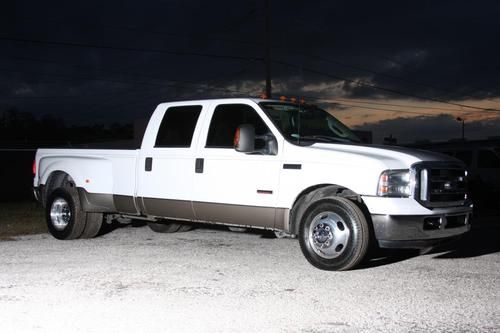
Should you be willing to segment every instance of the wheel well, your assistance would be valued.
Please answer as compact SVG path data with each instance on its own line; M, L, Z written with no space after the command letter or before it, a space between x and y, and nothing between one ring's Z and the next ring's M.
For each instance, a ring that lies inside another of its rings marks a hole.
M44 207L46 205L46 201L49 196L55 189L66 186L73 187L75 186L74 182L70 175L69 175L63 171L53 171L48 177L42 192L42 203Z
M332 184L319 184L307 188L300 193L296 198L292 206L292 207L296 207L295 206L300 199L304 196L315 190L323 187L332 186Z
M298 234L299 225L306 210L312 203L318 200L337 196L346 198L356 203L365 215L370 224L371 220L369 217L368 210L361 197L361 196L348 188L339 185L331 184L319 184L310 187L301 192L297 197L290 212L290 232L293 234Z

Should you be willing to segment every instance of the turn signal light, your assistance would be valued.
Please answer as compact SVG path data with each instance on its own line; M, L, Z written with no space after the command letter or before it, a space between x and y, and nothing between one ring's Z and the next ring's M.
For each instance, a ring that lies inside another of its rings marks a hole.
M279 100L282 101L287 101L287 100L291 102L291 103L298 104L305 104L305 100L302 98L299 99L295 97L291 97L289 98L283 95L284 96L280 96Z

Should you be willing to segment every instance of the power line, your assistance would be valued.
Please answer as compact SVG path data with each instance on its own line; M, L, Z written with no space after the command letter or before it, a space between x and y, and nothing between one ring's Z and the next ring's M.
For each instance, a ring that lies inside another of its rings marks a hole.
M346 102L362 104L377 105L385 106L402 107L421 109L434 110L444 111L455 112L471 112L469 111L460 110L458 109L442 108L427 106L419 106L400 104L388 103L372 102L353 100L347 99L335 98L333 99L327 99L330 101L335 101Z
M359 109L359 108L368 110L381 111L397 113L415 114L424 116L428 116L430 117L442 114L447 114L445 113L438 113L440 114L432 113L427 113L415 111L402 110L398 109L397 110L391 109L372 107L362 106L339 102L335 99L330 99L316 98L309 96L302 96L308 98L315 99L319 101L324 101L328 104L332 104L335 106L339 105L341 106L345 106L349 108L355 108ZM444 109L439 109L458 113L470 113L471 111L460 110ZM498 116L494 117L487 119L498 119Z
M34 95L28 96L0 96L0 100L31 100L29 99L38 100L48 99L71 98L78 98L97 97L118 96L128 94L132 94L140 92L144 92L148 91L152 89L159 89L164 87L160 87L154 88L149 87L146 89L139 90L135 89L131 89L124 91L117 92L101 93L90 94L66 95L53 95L39 96L41 95L33 96Z
M186 38L194 40L201 40L205 41L208 40L222 42L252 45L264 45L262 43L251 41L233 39L213 37L208 35L198 36L190 36L188 37L182 34L174 33L171 31L155 30L131 27L127 26L121 26L80 22L79 21L78 26L87 26L97 28L98 32L101 29L106 29L114 31L126 31L144 34L156 34L178 38ZM47 24L47 21L66 24L74 24L73 22L69 22L63 19L57 18L48 18L44 17L43 24ZM243 21L252 15L257 11L254 9L245 14L241 20L239 17L237 23L242 24ZM39 21L39 18L27 17L16 17L16 21L22 20ZM231 26L226 26L224 30L230 30Z
M181 55L203 56L221 58L226 58L242 60L262 60L261 58L251 57L246 57L212 54L203 53L185 52L171 51L156 49L146 49L123 47L116 47L100 45L77 43L60 42L24 39L4 37L0 37L0 40L18 41L23 42L47 44L68 46L81 47L87 47L105 49L109 49L126 51L149 52L154 52ZM470 108L478 110L500 112L500 110L494 109L488 109L457 103L449 102L434 98L405 93L397 90L363 82L358 80L354 80L342 77L295 65L282 61L274 61L272 62L291 67L300 68L308 72L329 77L335 79L353 83L357 85L405 96L415 98L427 100L462 107ZM106 80L104 81L121 82L116 80ZM81 79L95 79L93 78L78 78ZM141 82L140 84L149 84L147 83Z
M423 83L410 80L397 76L377 71L360 66L353 65L344 63L340 61L332 59L326 58L316 55L306 55L312 58L344 67L353 69L359 71L366 72L372 74L382 76L391 79L396 80L407 83L417 86L428 88L432 88L432 89L441 91L449 93L453 93L452 91L432 85L427 83Z
M449 102L442 100L430 97L421 96L414 94L406 93L393 89L363 82L362 81L345 78L340 76L322 72L320 71L295 65L284 61L273 61L275 63L289 67L300 68L305 71L315 74L320 75L334 79L352 83L358 86L374 89L395 94L409 97L441 103L451 105L462 107L470 108L483 111L490 112L488 111L500 112L500 110L491 108L487 109L479 107L467 105L459 103Z
M138 97L140 101L154 99L159 93L152 90L147 91L141 91L142 96L137 96L131 101L120 101L121 103L112 102L108 100L103 103L95 103L91 108L87 108L85 111L86 114L90 113L90 114L99 112L104 111L107 113L116 109L121 110L125 107L129 107L137 103ZM132 96L128 95L124 97L125 99ZM105 106L110 105L112 106Z
M433 113L425 113L416 111L398 110L382 108L362 106L349 104L341 102L338 102L338 100L311 96L300 96L309 99L315 100L319 101L321 104L326 104L336 106L346 106L349 108L358 108L372 110L391 112L402 113L414 114L430 116L434 116L437 114ZM459 111L457 110L449 110L452 111Z
M178 55L186 55L206 57L210 57L230 59L250 61L261 61L263 58L251 57L244 57L228 55L210 54L205 53L187 52L168 51L164 50L154 49L145 49L122 47L115 47L99 45L76 43L57 42L49 41L35 40L11 38L5 37L0 37L0 40L10 40L33 43L80 47L84 47L108 49L127 51L150 52L154 52ZM117 80L97 79L102 81L116 82L121 83L131 83ZM222 88L217 88L213 90L215 90L234 93L235 92L228 89ZM92 78L79 78L77 79L97 80ZM141 82L138 84L152 84L145 82ZM181 82L193 84L192 82L181 81ZM0 69L0 71L9 71L4 69ZM50 74L54 76L57 74ZM200 83L193 83L198 84Z
M300 53L308 57L326 62L332 63L343 67L365 72L386 77L392 79L397 80L419 86L426 87L442 91L449 92L450 91L427 84L416 82L392 75L379 72L370 69L341 62L337 60L325 58L317 55L313 55L298 51ZM122 27L103 25L98 25L109 29L132 31L142 33L150 33L161 34L175 37L179 37L179 34L175 34L170 32L150 30L137 29L121 26ZM193 39L214 40L235 43L241 43L261 46L265 46L265 43L236 40L232 40L208 37L198 37L194 36L189 38ZM289 47L283 46L276 46L269 49L280 49L288 51L292 50ZM253 14L256 10L252 10L244 17L246 18L249 14ZM88 26L96 27L97 25L93 24L85 24ZM52 21L57 21L61 22L61 20L56 20L52 19ZM293 51L298 52L295 48ZM26 20L30 18L22 18Z
M344 63L338 60L327 58L317 55L313 55L302 52L300 50L294 49L284 46L275 46L271 49L279 49L287 51L287 52L292 51L314 59L335 64L343 67L365 72L408 83L413 85L430 88L444 92L448 95L458 95L458 92L445 88L436 86L428 83L413 81L402 77L381 72L368 68ZM179 38L184 38L184 35L173 33L171 31L153 30L138 28L133 28L125 26L114 26L102 24L84 23L79 22L79 25L103 28L113 30L131 31L132 32L146 34L159 34ZM189 36L189 39L200 40L209 40L251 45L264 46L265 43L253 41L231 39L217 38L210 36ZM374 56L399 66L400 67L405 67L408 65L389 57L378 55L374 55ZM74 23L58 18L46 18L42 21L46 24L47 20L58 23L69 24ZM27 17L17 17L16 20L39 20L39 18ZM255 9L253 9L243 16L244 17L240 21L255 13ZM460 96L461 98L466 97L477 98L469 94ZM490 98L486 98L486 99L498 104L499 102L495 101ZM264 60L259 58L256 60Z
M468 97L473 99L477 99L477 97L473 95L473 92L478 89L477 88L473 90L472 94L471 92L470 92L463 94L463 92L458 92L451 89L437 88L434 89L439 90L445 92L445 93L440 96L441 98L446 97L450 98L451 96L455 96L463 99L464 97ZM409 65L401 62L390 57L381 55L374 55L377 57L389 62L397 65L402 68L403 67L408 67ZM482 98L490 101L496 104L500 104L500 102L494 100L494 99L484 97L486 98ZM410 74L411 74L415 73L415 69L411 71L404 71L406 72ZM431 84L428 86L432 88Z
M33 75L48 76L60 77L69 78L76 80L100 81L124 84L138 84L142 85L161 86L172 86L179 87L175 84L147 82L143 81L142 82L132 81L126 81L122 80L110 79L91 77L78 77L69 75L52 73L32 72L0 68L1 73L2 72L17 73Z
M58 41L46 40L31 39L7 37L0 37L0 40L18 42L37 44L41 44L63 46L100 49L124 51L156 53L180 56L186 56L205 57L222 59L243 60L257 60L261 61L264 59L259 57L254 57L208 53L194 52L174 51L170 51L163 49L158 49L136 48L130 47L110 46L85 43L79 43Z
M164 80L164 78L156 76L146 75L142 73L125 72L121 70L104 69L99 66L95 67L84 66L75 64L63 63L48 60L31 58L19 57L8 57L11 59L32 62L37 62L50 64L54 64L60 66L67 66L88 71L89 70L97 70L101 72L107 72L113 74L118 74L120 75L125 74L133 76L156 80ZM166 81L197 85L201 85L202 83L194 81L189 80L169 79ZM221 87L213 83L208 86L227 90L227 88ZM243 70L239 70L238 73L243 73L246 69L245 67ZM250 59L249 62L253 62Z
M378 108L355 105L343 103L342 102L377 105L396 107L401 107L439 110L443 111L452 112L466 113L471 111L451 109L417 106L411 106L400 104L355 101L355 100L325 98L309 96L303 96L307 98L320 101L333 102L338 105L353 107L390 112L397 112L413 114L431 115L427 113L420 113L412 111ZM178 88L194 88L176 84L159 83L147 82L134 82L118 80L114 80L99 78L77 77L62 74L46 73L34 73L38 75L43 75L63 77L69 77L82 80L93 80L132 84L142 84L153 85L163 89L166 86ZM195 89L211 90L215 90L233 93L238 93L249 94L248 92L244 92L237 90L233 90L225 88L216 88L208 86L206 87L195 87ZM85 66L81 66L69 64L63 64L51 61L46 61L38 59L19 58L23 60L37 61L62 65L72 66L86 69ZM182 83L199 84L194 82L185 80L183 81L177 81ZM27 72L8 70L3 69L3 71L25 73ZM79 97L77 96L51 96L55 98L64 97ZM49 96L44 97L40 96L41 97L36 96L35 98L49 98ZM31 98L29 97L16 97L22 99ZM5 97L1 99L15 99L13 98ZM117 71L105 70L109 72L115 72ZM172 82L177 82L173 80L168 80Z
M305 95L300 94L300 97L309 100L315 100L320 104L324 104L336 106L346 106L350 109L355 108L367 109L374 110L390 112L395 112L413 114L425 115L430 116L435 116L437 113L427 113L415 111L411 111L398 109L378 108L376 107L362 106L354 104L347 104L350 102L355 103L368 104L397 107L417 108L422 109L432 109L442 111L447 111L449 115L449 113L462 113L466 114L477 111L471 111L455 109L439 108L428 107L418 106L411 106L400 104L381 103L371 102L361 102L353 100L346 99L330 98L324 98L315 96ZM490 110L484 110L487 111L498 113L498 112ZM445 113L439 113L442 114L447 114Z
M33 75L49 76L71 78L77 80L81 80L100 81L116 83L125 84L135 84L155 86L163 87L188 88L192 89L193 88L199 89L208 90L208 89L218 91L232 93L241 93L240 91L229 89L223 88L209 87L211 86L201 87L199 86L197 87L182 85L175 83L158 83L143 81L127 81L121 80L100 78L90 77L77 77L69 75L50 73L31 72L15 70L8 69L4 69L0 68L1 73L2 72L19 73ZM182 83L189 83L187 82L181 82ZM190 83L194 85L196 83ZM172 82L176 82L171 80L170 80Z
M429 116L434 116L437 114L431 113L426 113L414 111L398 110L380 108L374 107L370 107L355 105L343 103L339 103L335 102L334 104L336 105L347 106L351 108L353 107L358 108L372 110L401 113L411 114L415 114Z

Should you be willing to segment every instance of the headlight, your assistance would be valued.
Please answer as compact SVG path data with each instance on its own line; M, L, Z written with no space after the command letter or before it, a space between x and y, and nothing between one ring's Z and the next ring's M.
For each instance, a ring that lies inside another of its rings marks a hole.
M377 194L378 196L397 197L409 197L411 194L411 186L410 171L406 169L404 170L387 170L382 173L379 179Z

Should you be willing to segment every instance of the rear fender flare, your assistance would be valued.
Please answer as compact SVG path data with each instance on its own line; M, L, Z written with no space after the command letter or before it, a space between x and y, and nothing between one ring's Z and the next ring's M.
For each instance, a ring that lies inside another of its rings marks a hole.
M39 169L44 171L40 175L40 185L46 184L50 176L55 172L62 172L68 175L72 180L75 186L84 189L90 193L113 193L113 178L111 162L103 158L95 157L85 157L77 156L73 157L61 156L48 156L40 159L39 165Z

